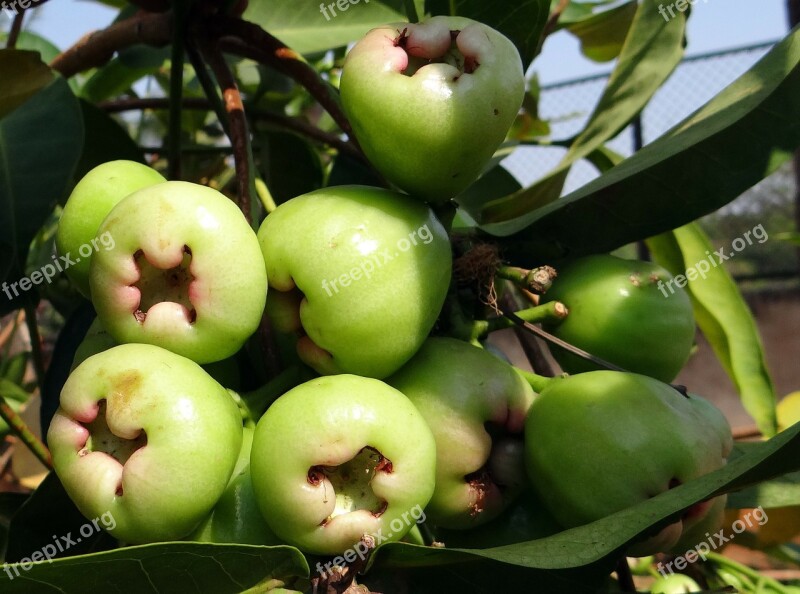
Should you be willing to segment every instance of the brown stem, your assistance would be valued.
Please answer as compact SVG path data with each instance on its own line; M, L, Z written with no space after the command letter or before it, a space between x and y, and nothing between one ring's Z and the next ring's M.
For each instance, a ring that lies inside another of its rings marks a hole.
M48 470L52 470L52 459L49 451L42 441L35 435L17 413L13 411L4 398L0 394L0 416L8 425L11 430L30 450L42 463Z
M548 36L554 32L561 16L566 9L570 2L570 0L560 0L559 4L554 9L549 16L541 35L539 45L537 50L537 54L541 52L544 42Z
M351 125L331 88L319 75L315 69L303 60L302 56L254 23L228 17L217 17L213 23L214 32L220 38L220 46L222 50L249 58L268 65L293 79L309 91L309 92L331 116L344 133L353 138Z
M24 9L16 14L13 20L11 28L7 39L6 48L11 49L15 48L22 29L22 25L24 17Z
M625 557L622 557L619 561L617 565L616 571L621 592L636 592L636 589L631 570Z
M110 61L116 51L140 43L160 47L167 45L171 41L172 33L171 13L162 14L141 14L114 24L103 30L87 34L74 45L54 58L50 66L67 78L93 67L99 67Z
M256 120L262 120L287 130L293 131L310 139L338 150L366 163L366 159L362 152L353 144L344 140L337 135L320 129L301 118L282 115L271 111L247 108L246 112L249 118ZM112 101L99 102L97 106L109 113L116 113L133 110L154 109L167 109L169 102L164 98L125 98ZM184 110L211 110L213 106L210 101L204 98L185 98L182 105Z
M206 45L203 49L205 57L215 76L222 91L222 95L230 126L229 137L233 150L237 180L239 186L238 205L249 223L251 219L250 164L250 139L247 120L241 96L233 74L218 46Z

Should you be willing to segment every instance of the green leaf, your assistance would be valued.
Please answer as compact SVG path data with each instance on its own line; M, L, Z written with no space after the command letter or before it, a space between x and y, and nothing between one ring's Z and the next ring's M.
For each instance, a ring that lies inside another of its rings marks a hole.
M294 0L275 0L268 2L250 2L243 18L256 23L296 51L306 54L325 50L346 45L361 38L371 29L387 23L406 21L403 0L394 0L390 2L382 2L359 0L352 4L348 1L346 11L340 11L336 2L329 0L323 3L327 16L317 2L301 3Z
M682 285L688 281L685 288L691 299L697 323L726 371L736 386L745 408L754 419L762 433L767 436L774 435L778 429L775 409L776 393L766 363L763 347L755 321L735 282L726 269L710 241L696 222L650 239L647 243L655 260L670 271ZM728 249L719 250L726 259L736 254ZM667 288L674 291L671 286L661 289L667 299Z
M613 60L620 54L627 34L637 10L637 0L632 1L605 11L593 14L589 18L567 25L566 29L580 40L582 53L588 58L596 62L607 62Z
M441 14L463 16L483 23L501 32L515 44L520 53L525 71L537 54L542 33L550 13L550 0L505 0L498 2L488 2L481 0L445 0L443 1L426 3L426 9L434 15ZM451 6L456 9L451 12Z
M110 116L101 109L82 99L80 105L83 117L85 140L82 153L75 174L75 180L80 179L93 168L103 163L113 160L122 159L145 163L143 155L139 148L126 131Z
M579 134L556 169L531 187L486 204L478 219L481 223L497 223L523 216L558 199L570 169L575 162L587 156L625 128L644 107L673 71L682 57L685 26L684 16L666 24L654 7L655 0L644 0L639 6L625 42L619 60L585 129Z
M775 234L774 238L781 241L784 241L800 246L800 233L794 232L784 232L784 233Z
M36 52L7 49L0 51L0 78L3 82L0 92L0 118L4 117L24 103L32 96L51 83L54 77L52 72L41 60Z
M128 66L119 58L115 58L94 72L81 88L80 96L88 101L97 102L123 94L131 88L135 82L157 70L157 67L150 66L133 68Z
M761 507L766 508L778 508L792 506L800 506L800 472L795 472L753 486L738 492L733 493L728 497L727 507L735 509L745 509Z
M308 576L308 564L299 550L286 546L271 547L223 544L177 542L134 546L110 551L55 560L51 563L41 561L32 565L10 564L0 574L0 587L5 594L30 594L33 583L40 591L57 591L63 594L84 594L88 592L156 592L160 594L184 594L188 592L202 592L212 594L238 593L271 577L289 581ZM13 580L7 576L10 571Z
M21 50L28 50L38 52L42 62L49 64L60 52L59 48L47 39L29 31L21 31L16 44L16 49ZM7 32L0 35L0 40L5 41L7 38Z
M767 441L754 445L719 470L662 493L637 505L587 525L567 530L546 538L505 546L480 550L424 547L401 543L385 544L378 549L371 561L382 567L434 566L459 563L470 564L490 559L508 564L548 571L570 569L588 565L613 563L627 546L675 521L691 505L718 495L734 491L800 469L800 423Z
M790 157L800 142L800 67L800 30L796 30L776 46L750 70L710 102L670 131L603 175L569 195L534 212L505 223L486 225L484 231L507 238L503 241L508 258L517 265L530 267L564 258L611 251L623 245L679 227L726 204L767 176Z
M0 378L0 394L6 401L6 402L14 412L19 412L22 406L30 395L15 383L5 378ZM4 419L0 419L0 435L5 435L11 430Z
M5 280L13 266L20 275L26 258L30 243L58 201L67 193L83 144L83 124L78 103L65 80L58 77L16 109L0 119L0 280ZM23 57L19 67L6 75L0 74L4 81L0 91L0 96L5 96L6 89L14 88L19 78L26 78L24 67L39 68L41 63L32 64L28 59ZM17 52L23 55L36 56L29 52ZM39 135L31 131L44 131Z

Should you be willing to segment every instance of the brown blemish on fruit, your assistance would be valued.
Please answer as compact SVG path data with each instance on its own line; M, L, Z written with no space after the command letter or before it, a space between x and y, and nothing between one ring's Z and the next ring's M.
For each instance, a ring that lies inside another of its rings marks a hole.
M473 495L473 501L470 506L470 516L474 518L484 511L487 492L492 482L490 475L484 468L474 473L467 475L465 479Z

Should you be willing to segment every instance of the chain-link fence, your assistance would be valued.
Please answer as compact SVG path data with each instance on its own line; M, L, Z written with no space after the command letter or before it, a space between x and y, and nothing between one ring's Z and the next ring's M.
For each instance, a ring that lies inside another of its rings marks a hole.
M641 115L643 139L645 144L657 138L706 103L750 68L775 44L765 43L686 58L650 102ZM582 130L586 124L606 85L608 78L607 73L542 87L539 109L541 118L550 122L552 139L556 140L570 138ZM565 148L522 147L503 163L525 185L529 185L553 168L563 156ZM584 185L599 174L589 163L579 162L573 169L566 183L566 192ZM633 127L629 126L609 143L609 147L627 157L635 151Z

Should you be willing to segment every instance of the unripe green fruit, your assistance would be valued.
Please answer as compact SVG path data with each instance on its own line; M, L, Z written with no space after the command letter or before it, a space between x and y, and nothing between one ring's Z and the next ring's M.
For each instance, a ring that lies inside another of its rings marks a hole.
M430 430L417 410L400 392L377 380L349 375L319 377L292 389L276 400L258 422L251 452L251 476L258 505L269 526L278 537L308 553L321 554L338 554L355 546L364 534L394 542L403 537L420 517L433 492L435 476L435 443Z
M695 334L695 326L691 302L685 291L673 284L671 275L664 269L650 262L623 259L607 255L596 255L577 260L561 270L551 289L545 295L542 302L559 301L567 306L569 314L564 321L544 327L559 338L628 371L648 375L665 382L671 382L688 360ZM598 366L554 346L551 351L566 372L573 373L596 370Z
M91 274L92 296L99 320L117 342L138 342L158 345L203 364L218 361L235 354L258 327L265 305L267 286L266 270L255 234L234 203L214 189L186 182L167 182L131 194L113 208L99 230L115 238L115 248L95 253Z
M583 525L628 508L677 486L721 468L732 450L732 437L726 420L718 410L698 396L686 397L670 386L647 376L609 371L596 371L555 380L544 389L532 405L526 420L525 435L528 474L534 487L555 518L566 527ZM678 520L630 550L629 555L640 556L666 551L678 543L684 531L704 519L713 507L713 502L702 502L693 506Z
M477 179L506 135L522 104L525 87L521 58L514 44L499 32L481 23L462 17L437 16L419 23L394 23L373 29L351 49L345 61L340 86L343 106L352 124L355 135L370 161L389 180L412 195L433 202L443 202L457 195Z
M684 594L702 591L701 587L694 580L687 576L682 574L675 574L665 577L659 578L652 586L650 590L651 594Z
M430 332L441 310L449 287L452 261L447 233L429 208L394 192L361 186L329 187L297 197L281 205L266 218L258 233L271 288L282 293L271 313L274 323L283 331L294 331L302 335L297 344L298 354L304 362L322 374L351 373L380 379L397 370L417 351Z
M167 181L157 172L148 166L132 161L118 160L99 165L86 174L75 187L65 205L56 234L56 244L58 252L62 257L68 255L74 263L65 269L68 276L82 294L86 297L90 297L89 277L91 260L94 253L108 246L93 243L98 241L100 225L112 208L124 198L135 191ZM80 255L82 249L84 254L89 253L88 257Z
M426 511L431 522L446 528L467 529L486 523L499 515L527 483L524 466L522 438L525 417L534 397L531 387L514 369L483 349L453 338L430 338L410 361L386 381L407 396L425 418L435 437L437 457L436 489Z
M194 362L156 346L127 343L88 358L71 373L61 393L60 406L51 423L47 439L53 459L53 466L67 493L87 519L110 513L116 525L108 531L117 538L130 544L180 539L188 534L211 510L225 490L235 465L242 441L241 416L232 397Z

